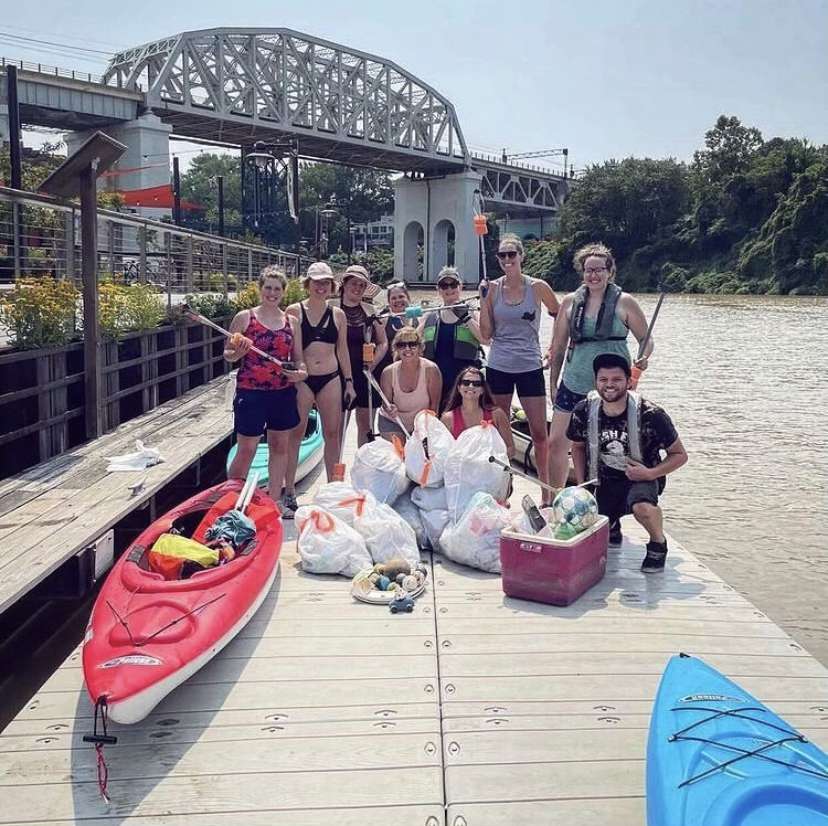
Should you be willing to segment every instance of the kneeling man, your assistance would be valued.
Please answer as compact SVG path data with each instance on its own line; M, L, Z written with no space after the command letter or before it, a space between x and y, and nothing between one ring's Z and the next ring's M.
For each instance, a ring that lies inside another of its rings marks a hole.
M685 464L688 457L670 417L662 408L629 391L631 370L627 359L617 354L601 354L593 360L596 390L574 408L566 436L572 441L572 456L577 482L598 478L596 494L600 513L610 519L610 544L621 545L620 517L631 512L648 533L647 553L640 569L646 573L663 571L668 548L663 531L663 516L657 500L665 485L665 476Z

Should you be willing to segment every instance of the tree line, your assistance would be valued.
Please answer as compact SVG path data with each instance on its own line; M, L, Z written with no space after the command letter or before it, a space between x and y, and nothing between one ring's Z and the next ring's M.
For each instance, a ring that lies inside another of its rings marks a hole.
M774 138L765 141L758 129L743 125L737 117L722 115L705 135L704 147L695 152L691 164L669 159L630 158L608 161L588 168L564 204L556 236L530 245L525 269L563 289L573 288L579 281L571 266L574 251L585 243L601 239L617 256L620 283L629 291L800 294L828 294L828 145L814 146L802 138Z

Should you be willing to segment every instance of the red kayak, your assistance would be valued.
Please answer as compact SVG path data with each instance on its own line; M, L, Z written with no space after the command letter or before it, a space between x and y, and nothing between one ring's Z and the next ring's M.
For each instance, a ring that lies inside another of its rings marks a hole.
M217 519L236 508L243 488L243 480L231 480L197 494L150 525L119 559L102 588L92 612L83 647L83 668L87 690L93 704L105 703L108 716L119 723L134 723L144 718L169 692L186 680L229 643L254 614L269 591L276 574L283 533L279 509L267 495L256 488L244 512L255 527L255 536L242 545L233 559L195 572L188 570L189 578L181 579L153 564L152 548L162 535L179 534L201 543Z

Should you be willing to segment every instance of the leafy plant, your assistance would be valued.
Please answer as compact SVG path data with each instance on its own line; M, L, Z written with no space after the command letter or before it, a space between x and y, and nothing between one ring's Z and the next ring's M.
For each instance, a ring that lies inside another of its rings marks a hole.
M113 283L102 283L99 287L99 325L102 338L110 340L118 340L123 333L129 331L153 329L164 320L165 310L157 295L151 286L143 284L135 284L127 286Z
M80 293L73 283L65 279L57 279L50 277L22 278L17 280L13 288L0 297L0 323L7 328L14 346L21 349L28 349L65 344L76 335L76 315Z

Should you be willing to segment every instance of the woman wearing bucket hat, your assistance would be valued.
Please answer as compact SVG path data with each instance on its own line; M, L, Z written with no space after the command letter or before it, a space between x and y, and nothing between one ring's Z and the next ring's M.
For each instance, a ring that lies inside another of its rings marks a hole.
M358 445L365 444L374 425L370 418L369 409L376 409L380 403L378 395L370 388L363 370L367 367L373 372L375 365L381 362L387 350L387 340L384 323L376 316L375 308L364 300L372 298L379 292L379 288L371 282L368 272L362 265L350 265L342 276L340 306L345 315L347 324L347 346L355 393L355 399Z
M298 387L299 424L291 433L291 449L286 473L284 504L294 511L297 506L295 495L295 478L301 441L304 435L311 407L316 404L320 414L324 439L325 466L329 482L338 459L341 435L343 399L347 407L355 397L354 385L347 345L347 324L344 312L338 307L330 306L328 302L335 290L334 274L326 262L315 262L309 266L303 284L309 298L289 306L286 312L300 322L308 376ZM283 517L288 515L283 507Z

